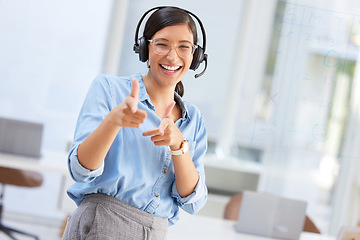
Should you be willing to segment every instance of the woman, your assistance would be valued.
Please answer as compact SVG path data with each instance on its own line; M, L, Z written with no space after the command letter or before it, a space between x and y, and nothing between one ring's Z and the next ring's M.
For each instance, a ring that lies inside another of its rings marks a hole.
M147 55L148 72L144 77L139 74L129 77L119 77L107 75L98 75L90 88L80 113L68 162L70 173L76 183L68 189L68 193L78 206L77 210L69 217L63 239L166 239L168 225L174 224L179 218L179 207L192 214L205 206L207 195L205 181L203 157L207 147L206 133L203 116L195 106L182 100L183 90L181 80L191 66L197 45L197 34L195 24L188 11L173 7L159 7L149 18L145 26L142 40L145 44Z

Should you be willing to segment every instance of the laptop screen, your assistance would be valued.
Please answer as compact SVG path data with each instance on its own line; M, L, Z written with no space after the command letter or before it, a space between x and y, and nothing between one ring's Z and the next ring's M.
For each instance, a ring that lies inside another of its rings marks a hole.
M267 193L261 193L248 191L244 191L243 197L239 213L238 221L235 227L236 231L247 233L283 239L299 239L299 238L304 226L307 202L279 197L273 194Z

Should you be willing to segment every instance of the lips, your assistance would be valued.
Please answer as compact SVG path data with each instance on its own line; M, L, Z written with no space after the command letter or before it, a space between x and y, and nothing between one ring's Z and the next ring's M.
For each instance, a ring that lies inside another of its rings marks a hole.
M160 64L161 68L165 69L167 71L171 72L175 72L179 70L180 68L181 70L181 66L177 66L171 65Z

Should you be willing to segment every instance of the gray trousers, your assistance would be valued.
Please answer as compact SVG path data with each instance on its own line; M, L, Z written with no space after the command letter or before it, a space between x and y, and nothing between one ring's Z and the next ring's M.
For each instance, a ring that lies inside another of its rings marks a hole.
M168 219L156 217L151 214L142 211L115 198L104 194L99 193L95 194L87 195L80 205L72 214L69 218L63 236L63 240L141 240L167 240Z

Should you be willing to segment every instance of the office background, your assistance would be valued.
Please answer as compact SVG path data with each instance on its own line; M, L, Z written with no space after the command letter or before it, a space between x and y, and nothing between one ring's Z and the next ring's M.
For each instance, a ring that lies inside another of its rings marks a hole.
M200 18L205 26L207 37L206 51L209 56L208 68L202 78L194 79L194 72L190 71L184 80L186 99L196 104L204 114L209 135L209 155L224 165L235 162L245 165L251 163L259 167L262 178L256 190L275 193L286 197L305 200L309 203L307 212L325 233L335 234L342 224L357 224L360 220L359 197L360 181L357 170L360 156L359 113L360 107L359 68L357 64L360 29L360 2L355 0L324 0L318 1L302 0L276 1L248 0L202 1L178 0L170 3L189 10ZM146 64L139 62L132 49L134 42L134 32L139 19L145 11L154 6L170 4L165 1L126 0L112 1L79 0L75 1L14 1L0 0L0 116L44 123L43 149L66 151L74 130L77 116L88 88L95 76L103 72L121 75L129 75L137 72L146 73ZM45 173L45 185L38 190L20 190L9 187L6 202L7 210L47 218L63 219L64 215L55 205L61 178L55 174ZM27 203L20 208L18 203L28 198ZM203 63L197 72L203 69Z

